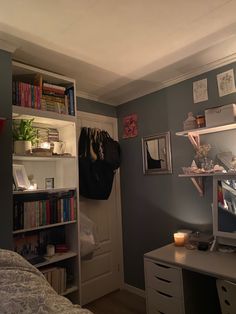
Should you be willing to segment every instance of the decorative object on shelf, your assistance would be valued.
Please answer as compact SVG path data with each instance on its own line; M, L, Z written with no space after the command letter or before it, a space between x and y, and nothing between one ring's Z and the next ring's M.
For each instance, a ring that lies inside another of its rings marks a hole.
M207 78L206 78L204 79L203 79L193 82L193 95L194 103L198 103L200 102L207 101L208 99L207 81Z
M0 134L1 132L2 131L5 124L6 120L5 118L0 117Z
M30 182L30 185L28 189L34 191L32 190L37 190L37 184L35 180L34 181L34 176L33 175L29 175L28 178Z
M195 157L197 161L199 164L200 166L202 162L203 163L206 162L206 158L208 158L208 154L211 149L211 145L209 144L204 144L202 145L198 145L200 146L196 149L196 153Z
M30 185L30 183L27 176L24 166L22 165L17 164L13 164L13 176L15 185L17 190L25 190L29 189Z
M32 148L32 154L30 155L37 157L35 156L40 157L51 157L52 155L52 151L50 149L42 148Z
M217 75L217 80L219 96L221 97L235 92L235 86L234 71L235 70L231 69L230 70L223 72Z
M205 110L206 126L209 127L218 126L220 125L233 123L235 122L236 112L236 104L230 104L226 105L212 108Z
M13 123L13 132L14 146L14 150L15 154L20 155L26 155L31 153L32 151L32 144L36 143L37 141L37 131L35 127L33 127L33 120L35 119L23 119L21 120L14 120Z
M183 126L184 130L189 130L197 128L197 125L196 118L194 117L192 112L189 112L188 115L187 119L183 122Z
M164 133L160 133L155 135L143 137L142 140L142 145L143 165L143 174L159 174L172 173L171 153L170 136L170 132L166 132Z
M197 127L200 128L205 127L206 123L205 125L205 116L203 115L197 115L196 117Z
M48 244L46 248L46 255L47 257L51 257L55 255L55 245L51 244Z
M45 178L45 188L48 189L53 189L54 187L54 178Z
M51 147L49 142L42 142L40 145L41 148L49 150Z
M136 137L138 133L138 128L137 124L138 118L137 114L132 114L123 118L123 138L129 138Z
M53 154L58 155L63 155L65 153L66 145L63 141L56 141L58 142L53 142Z

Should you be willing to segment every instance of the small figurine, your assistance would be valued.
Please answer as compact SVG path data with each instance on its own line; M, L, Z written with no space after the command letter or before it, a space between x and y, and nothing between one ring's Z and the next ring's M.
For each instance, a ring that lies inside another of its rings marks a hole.
M197 125L196 118L194 117L192 112L189 112L188 114L188 118L183 122L183 126L184 130L189 130L197 128Z

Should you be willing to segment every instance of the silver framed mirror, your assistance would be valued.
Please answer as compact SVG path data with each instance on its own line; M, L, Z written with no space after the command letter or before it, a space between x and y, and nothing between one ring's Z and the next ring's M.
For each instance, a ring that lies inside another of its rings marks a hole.
M143 174L167 174L172 173L171 151L170 136L170 132L164 132L166 133L161 133L150 136L142 137L142 146L143 166Z

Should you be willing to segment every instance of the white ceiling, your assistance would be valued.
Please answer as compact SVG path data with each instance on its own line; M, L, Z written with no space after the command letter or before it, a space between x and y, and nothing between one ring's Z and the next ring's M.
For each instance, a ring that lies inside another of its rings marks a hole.
M117 105L159 89L194 73L202 71L213 62L221 60L227 56L229 60L234 60L236 51L236 0L104 0L0 0L0 40L15 47L14 58L21 61L48 69L75 78L77 82L77 93L82 96L110 104Z

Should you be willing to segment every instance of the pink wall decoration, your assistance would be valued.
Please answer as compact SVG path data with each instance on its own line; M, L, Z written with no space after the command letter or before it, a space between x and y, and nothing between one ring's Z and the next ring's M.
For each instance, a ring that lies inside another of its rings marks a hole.
M137 125L137 121L138 119L137 114L132 114L123 118L123 138L125 138L136 137L138 133Z

